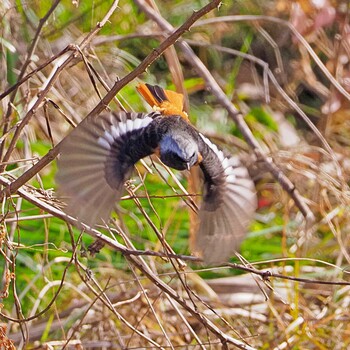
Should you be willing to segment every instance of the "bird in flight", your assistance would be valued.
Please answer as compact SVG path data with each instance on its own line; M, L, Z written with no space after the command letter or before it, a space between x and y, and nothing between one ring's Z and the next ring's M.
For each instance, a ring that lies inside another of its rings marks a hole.
M183 94L147 84L141 84L136 88L146 101L153 107L154 111L150 113L120 112L111 112L85 118L63 141L59 158L56 179L60 193L67 203L66 212L80 221L92 226L99 222L107 221L115 204L122 196L125 181L130 178L135 163L144 157L156 154L165 165L178 170L187 170L194 166L199 166L203 175L203 196L199 212L199 225L194 241L194 251L201 256L206 264L225 263L238 247L256 210L257 202L254 184L245 168L236 156L231 156L219 148L190 124L187 113L183 111Z

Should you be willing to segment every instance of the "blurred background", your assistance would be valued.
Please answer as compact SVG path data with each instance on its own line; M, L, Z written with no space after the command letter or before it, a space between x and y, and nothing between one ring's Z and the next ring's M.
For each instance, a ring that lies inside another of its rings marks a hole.
M274 277L267 279L229 266L208 267L183 259L187 263L146 255L137 261L193 309L188 309L134 263L108 246L89 254L93 238L70 225L55 214L62 206L56 195L55 175L57 168L54 159L20 186L20 190L2 197L0 244L0 348L57 349L65 348L118 349L220 349L226 336L257 349L346 349L350 346L349 295L349 209L350 77L349 64L350 34L348 1L300 1L226 1L200 19L182 36L244 118L259 145L301 193L315 220L309 226L291 196L271 174L263 160L257 158L238 128L181 49L175 44L135 79L121 89L109 105L110 110L151 111L134 88L141 81L183 93L190 120L201 132L230 153L239 155L248 168L257 188L259 207L239 254L231 261L248 267L309 281L297 281ZM159 11L159 15L177 29L196 11L206 5L208 1L78 1L3 0L0 4L0 34L1 190L25 173L63 139L76 124L89 114L114 83L131 72L165 39L166 33L144 12L144 7ZM168 172L156 159L147 159L138 165L108 229L100 229L103 234L132 249L162 252L164 248L157 235L157 229L177 254L190 255L190 233L196 222L187 193L197 193L196 173ZM138 207L130 194L135 195L141 203ZM229 349L241 346L228 342ZM204 319L217 327L216 333ZM101 29L97 25L107 18Z

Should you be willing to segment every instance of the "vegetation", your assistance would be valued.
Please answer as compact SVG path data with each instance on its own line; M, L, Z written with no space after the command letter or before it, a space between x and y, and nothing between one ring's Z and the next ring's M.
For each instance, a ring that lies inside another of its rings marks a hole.
M0 178L2 206L0 240L0 349L83 348L112 349L347 349L350 345L349 307L350 221L347 212L349 205L350 103L348 1L299 1L227 1L218 6L218 1L121 1L37 0L5 0L0 3L0 103L2 136L0 140ZM233 154L239 154L255 181L259 199L259 208L239 254L224 266L206 267L190 256L190 233L196 222L192 209L201 197L197 195L197 174L167 170L154 157L136 165L134 177L126 184L125 195L107 227L79 230L62 210L62 204L56 195L55 174L60 141L88 114L101 112L107 103L111 110L150 110L134 88L141 80L183 93L190 118L199 130ZM183 29L174 35L172 27Z

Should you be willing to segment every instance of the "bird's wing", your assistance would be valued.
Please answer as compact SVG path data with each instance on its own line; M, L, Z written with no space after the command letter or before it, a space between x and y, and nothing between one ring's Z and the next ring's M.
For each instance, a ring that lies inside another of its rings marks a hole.
M199 134L199 150L202 155L203 159L200 164L204 177L203 201L199 213L199 228L194 240L194 250L202 256L205 263L210 264L226 262L238 247L246 232L248 226L256 210L257 202L254 184L250 178L247 169L242 165L237 157L226 156L223 151L219 150L217 146L201 134Z
M121 197L124 183L131 174L134 164L140 159L153 153L158 144L159 140L154 124L159 114L155 113L144 114L119 112L120 113L109 113L84 119L62 143L61 154L58 160L58 171L56 177L59 193L67 204L66 212L70 215L75 216L81 221L92 226L96 223L108 219L114 205Z
M189 123L188 115L184 110L184 104L183 102L184 98L182 94L170 90L166 90L161 87L157 85L144 84L140 84L136 87L138 91L149 105L160 112L165 116L170 115L179 115L183 118Z

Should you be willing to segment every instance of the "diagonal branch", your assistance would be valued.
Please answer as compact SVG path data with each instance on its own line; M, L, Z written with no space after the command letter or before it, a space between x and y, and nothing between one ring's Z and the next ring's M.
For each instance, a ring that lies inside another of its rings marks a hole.
M19 75L17 81L20 82L25 74L26 70L32 59L33 54L37 46L40 36L41 31L45 23L54 11L59 4L60 0L56 0L45 15L45 16L40 19L34 38L30 47L29 47L26 59L22 67ZM3 136L7 133L10 121L10 116L12 112L13 108L13 103L15 100L17 92L19 85L15 84L16 87L11 95L10 100L8 104L8 108L4 119ZM0 160L3 152L4 143L3 141L0 145Z
M103 111L113 98L122 88L141 74L158 58L163 54L165 50L176 42L185 32L189 30L196 21L209 12L219 6L222 1L217 0L209 2L210 3L194 13L176 30L175 30L155 49L130 73L115 83L113 87L89 114L88 116L97 115ZM28 181L55 158L59 153L61 143L59 143L53 148L42 158L35 165L29 169L7 187L0 192L0 199L5 195L10 195L18 190L22 185ZM19 131L19 127L16 131L17 136L19 136L19 132L24 128L25 123ZM12 143L12 150L16 144ZM38 104L34 104L36 109ZM10 149L8 151L9 154Z
M258 160L262 160L276 180L280 183L282 187L293 199L295 203L306 219L307 228L315 220L314 215L299 192L291 181L288 179L274 162L272 158L267 156L254 136L246 123L242 114L230 101L220 87L210 72L203 63L196 55L186 41L179 40L177 44L184 53L184 56L187 61L197 72L204 80L208 89L216 97L218 102L226 109L229 115L234 121L247 142L253 150ZM165 32L170 32L174 29L168 22L142 0L135 0L135 1L142 11L150 18Z
M44 100L47 94L56 81L61 71L67 67L79 54L76 49L74 52L70 54L58 68L46 85L44 90L40 92L40 93L36 101L18 125L8 148L2 160L2 164L0 164L0 173L6 168L4 164L9 160L24 127L27 125L31 118L33 116ZM97 23L96 27L83 39L79 46L80 50L82 50L90 43L92 39L101 29L107 22L118 6L119 0L114 0L112 5L102 21ZM15 89L13 93L15 95L16 91ZM2 196L0 193L0 199ZM70 45L73 47L75 45Z

